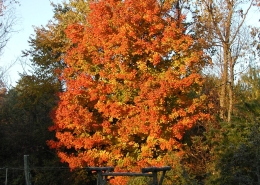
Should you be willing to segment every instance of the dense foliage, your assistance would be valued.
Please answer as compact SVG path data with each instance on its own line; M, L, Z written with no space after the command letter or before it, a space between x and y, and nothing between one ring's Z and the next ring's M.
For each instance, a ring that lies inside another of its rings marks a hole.
M175 3L169 2L160 3L155 0L133 2L129 1L116 1L90 1L90 12L87 18L87 26L78 23L69 25L66 30L66 34L73 44L69 49L64 60L66 66L62 73L62 79L65 83L66 90L59 95L60 100L57 108L53 114L55 124L51 129L56 131L57 141L50 141L49 145L58 150L58 154L62 161L69 163L71 168L90 166L115 166L117 170L123 170L138 171L140 167L153 166L173 165L174 163L169 155L173 151L179 152L185 131L192 128L198 122L210 116L203 112L203 102L206 98L200 93L203 80L200 73L206 60L202 51L196 47L198 43L193 40L191 36L185 34L183 19L176 8Z

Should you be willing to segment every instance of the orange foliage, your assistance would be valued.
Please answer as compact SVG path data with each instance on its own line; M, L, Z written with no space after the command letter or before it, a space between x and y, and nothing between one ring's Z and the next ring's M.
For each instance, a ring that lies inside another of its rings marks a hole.
M191 128L199 121L206 119L208 115L203 113L203 101L206 97L199 95L203 81L200 72L204 64L204 55L202 51L196 48L195 43L191 36L185 34L185 28L174 14L174 4L168 1L161 5L158 0L141 0L137 1L131 0L100 0L98 1L90 1L90 13L87 19L88 26L77 24L68 26L66 33L73 43L73 47L68 51L65 60L67 67L62 74L62 78L66 83L66 91L60 94L60 101L53 117L55 125L49 129L56 131L57 141L49 141L50 146L57 149L59 155L63 161L69 163L71 168L90 166L115 166L118 171L126 170L139 171L141 167L168 165L173 165L168 156L169 151L179 151L184 132Z

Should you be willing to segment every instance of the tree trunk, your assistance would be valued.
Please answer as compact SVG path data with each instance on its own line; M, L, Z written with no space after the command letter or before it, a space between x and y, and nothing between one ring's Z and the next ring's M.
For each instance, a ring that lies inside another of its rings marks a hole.
M227 92L228 76L228 48L227 44L224 44L223 51L224 55L223 62L223 67L221 88L220 95L220 117L221 119L226 120L226 110L227 96Z
M233 112L233 95L234 79L234 62L235 62L233 58L232 57L228 57L230 58L230 71L229 86L228 85L229 89L229 99L228 112L228 116L227 121L229 122L231 121L231 117Z

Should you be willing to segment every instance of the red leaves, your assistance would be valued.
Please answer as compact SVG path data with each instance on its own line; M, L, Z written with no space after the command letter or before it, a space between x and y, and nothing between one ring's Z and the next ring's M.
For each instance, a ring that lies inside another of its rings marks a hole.
M167 14L170 10L168 5L160 8L157 0L135 1L129 0L123 1L109 0L90 3L91 13L87 17L88 27L77 24L68 26L66 33L75 46L69 50L65 59L67 67L63 72L63 79L66 83L66 91L60 94L60 102L55 112L54 118L57 142L50 141L49 144L60 151L59 156L72 167L83 166L113 165L119 169L136 169L151 165L162 165L167 163L167 152L180 148L182 138L186 130L191 128L200 119L202 102L199 92L203 81L199 73L202 65L202 51L197 51L192 47L194 43L190 36L184 34L184 28L176 24L175 19L169 19Z

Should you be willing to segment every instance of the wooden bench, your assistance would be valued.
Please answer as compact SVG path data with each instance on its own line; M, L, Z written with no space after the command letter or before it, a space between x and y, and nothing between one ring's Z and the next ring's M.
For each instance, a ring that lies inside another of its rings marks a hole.
M88 171L96 171L97 173L97 185L106 185L108 176L142 176L151 177L153 178L152 185L162 185L162 183L166 173L166 171L168 171L172 168L169 166L166 166L162 167L152 167L142 168L141 173L133 172L114 172L114 167L90 167L84 168ZM159 182L158 181L158 172L162 172Z

